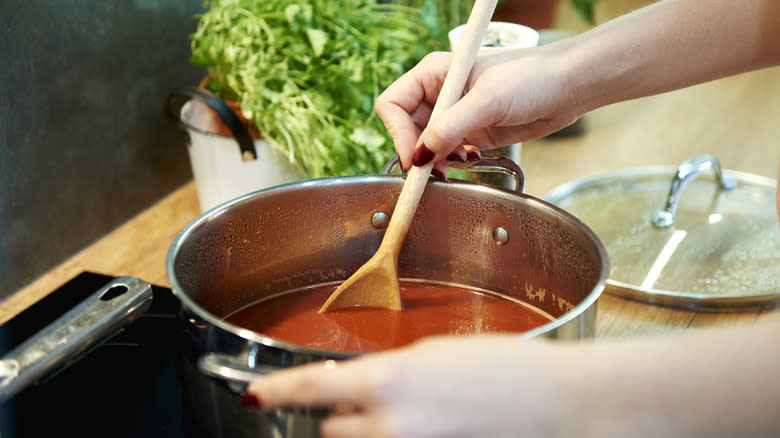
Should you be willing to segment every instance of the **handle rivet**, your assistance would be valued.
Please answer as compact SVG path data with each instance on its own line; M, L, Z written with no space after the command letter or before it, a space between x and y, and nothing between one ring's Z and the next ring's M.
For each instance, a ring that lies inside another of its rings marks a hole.
M388 214L384 212L380 211L373 214L371 221L372 226L376 229L386 229L389 224L390 218Z
M493 229L492 236L493 240L500 246L503 246L507 244L509 240L509 234L507 230L502 227L497 227Z
M255 154L251 151L250 151L247 150L242 152L242 161L246 162L248 161L252 161L256 159Z

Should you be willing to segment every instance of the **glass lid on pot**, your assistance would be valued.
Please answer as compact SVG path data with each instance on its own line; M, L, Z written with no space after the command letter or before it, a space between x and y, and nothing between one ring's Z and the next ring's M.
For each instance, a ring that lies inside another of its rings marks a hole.
M734 171L722 171L716 157L703 155L684 162L678 167L649 167L626 169L612 173L570 182L556 188L546 196L546 200L566 210L584 222L598 235L608 252L611 269L606 292L640 301L706 310L728 309L772 305L780 301L780 228L775 207L776 182L770 178Z

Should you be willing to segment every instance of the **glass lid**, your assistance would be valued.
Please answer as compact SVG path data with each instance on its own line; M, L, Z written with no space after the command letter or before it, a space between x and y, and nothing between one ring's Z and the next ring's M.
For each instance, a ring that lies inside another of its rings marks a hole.
M717 160L708 154L684 162L678 167L648 167L629 169L563 184L548 194L545 199L575 215L598 235L608 252L611 269L606 292L640 301L706 310L714 310L773 305L780 301L780 228L775 207L776 182L770 178L734 171L722 171Z

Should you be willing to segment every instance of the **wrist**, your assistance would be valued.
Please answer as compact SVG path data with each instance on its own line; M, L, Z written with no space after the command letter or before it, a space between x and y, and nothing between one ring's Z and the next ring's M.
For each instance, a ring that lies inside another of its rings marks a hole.
M607 105L639 96L633 96L639 90L634 84L626 83L626 79L631 77L631 71L639 67L631 64L631 57L617 56L613 53L602 53L605 45L600 41L600 36L596 34L585 33L557 43L553 53L554 70L558 72L563 83L568 89L571 96L570 100L576 112L583 114Z

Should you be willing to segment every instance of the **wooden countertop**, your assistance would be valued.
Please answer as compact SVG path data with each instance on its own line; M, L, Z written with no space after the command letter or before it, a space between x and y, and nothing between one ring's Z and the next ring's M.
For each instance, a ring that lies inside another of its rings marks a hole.
M540 197L556 186L573 179L627 167L651 165L675 165L698 154L709 153L718 157L724 167L776 178L780 153L780 69L774 68L736 76L665 94L612 105L593 112L584 117L585 134L566 138L553 138L524 143L522 150L522 162L527 178L527 193ZM115 276L133 275L155 284L168 286L164 262L169 245L179 231L200 214L194 184L190 182L150 207L123 225L65 261L0 304L0 325L79 273L86 270ZM747 323L780 314L780 310L709 313L676 310L628 301L605 294L598 300L597 337L663 334L692 328Z

